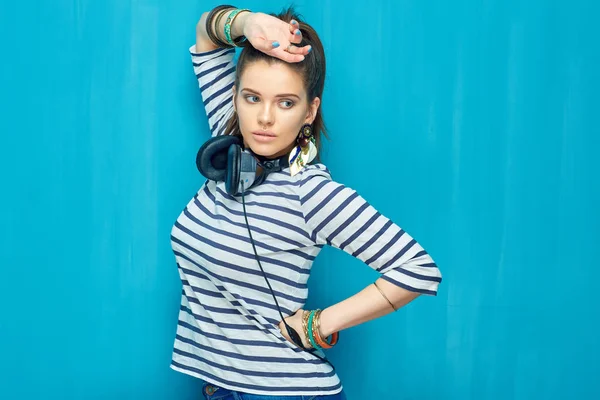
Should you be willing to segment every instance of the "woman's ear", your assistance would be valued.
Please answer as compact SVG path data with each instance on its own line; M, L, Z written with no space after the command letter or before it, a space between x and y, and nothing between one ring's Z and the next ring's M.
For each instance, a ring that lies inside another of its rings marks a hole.
M306 119L306 123L311 124L313 123L315 118L316 118L317 112L321 102L319 97L315 97L311 103L309 104L309 108Z

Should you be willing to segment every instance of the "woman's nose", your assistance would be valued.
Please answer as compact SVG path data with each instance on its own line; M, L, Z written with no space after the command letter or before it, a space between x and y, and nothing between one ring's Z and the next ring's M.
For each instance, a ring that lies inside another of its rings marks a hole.
M273 111L274 111L271 106L267 105L266 105L261 108L261 109L259 113L258 118L259 123L265 126L268 126L273 124L274 120Z

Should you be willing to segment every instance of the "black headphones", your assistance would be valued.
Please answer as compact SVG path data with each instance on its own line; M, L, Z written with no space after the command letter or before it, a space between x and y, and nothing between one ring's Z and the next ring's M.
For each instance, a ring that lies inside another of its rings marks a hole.
M255 154L248 149L242 149L243 141L239 136L227 135L221 135L210 139L202 145L197 154L196 165L200 173L208 179L219 182L224 180L227 193L231 195L237 195L263 182L269 173L278 172L290 165L287 155L274 159L269 159ZM257 177L258 165L262 170Z

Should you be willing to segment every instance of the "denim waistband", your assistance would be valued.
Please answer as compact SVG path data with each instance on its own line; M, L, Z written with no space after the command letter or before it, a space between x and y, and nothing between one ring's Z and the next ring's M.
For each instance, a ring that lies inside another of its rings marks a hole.
M290 396L272 395L264 395L244 393L223 388L210 383L205 383L202 387L202 392L206 400L347 400L343 391L337 394L331 395L294 395Z

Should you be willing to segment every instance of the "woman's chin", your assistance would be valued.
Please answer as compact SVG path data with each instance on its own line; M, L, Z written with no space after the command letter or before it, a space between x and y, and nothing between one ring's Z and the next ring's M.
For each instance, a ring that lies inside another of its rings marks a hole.
M277 149L273 148L273 146L263 145L265 144L258 144L254 143L250 145L250 150L251 148L252 152L258 155L265 157L269 157L273 155L277 152Z
M260 143L253 141L249 144L250 149L256 154L263 157L271 158L280 155L284 154L286 149L279 146L274 143Z

